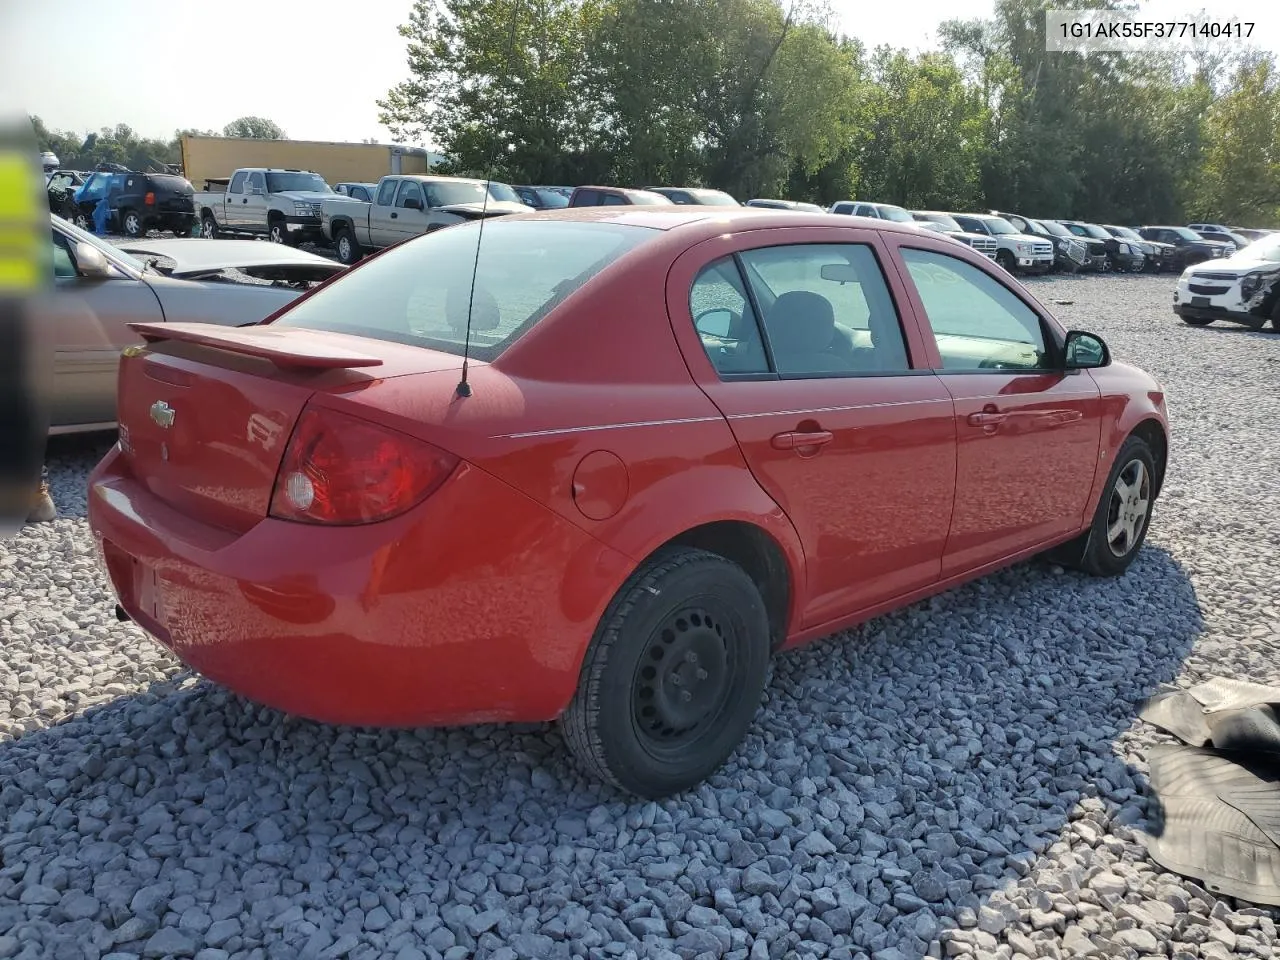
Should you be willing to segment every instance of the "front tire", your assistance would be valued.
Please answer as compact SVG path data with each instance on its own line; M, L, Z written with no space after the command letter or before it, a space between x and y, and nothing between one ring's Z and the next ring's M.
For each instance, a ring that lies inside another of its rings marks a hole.
M268 230L268 239L272 242L290 246L294 245L291 240L290 233L287 226L283 220L279 219L274 219L269 223Z
M1011 275L1015 274L1016 266L1016 261L1012 254L1006 250L1002 249L997 251L996 261Z
M641 798L658 799L692 788L717 771L740 744L760 706L770 659L770 624L761 593L742 568L715 553L683 547L666 550L647 562L623 585L604 614L584 658L578 689L560 722L566 743L582 765L595 776Z
M1150 447L1140 436L1130 435L1121 446L1110 472L1089 531L1081 537L1059 548L1051 558L1093 576L1114 577L1124 574L1142 547L1148 530L1157 486L1155 459Z

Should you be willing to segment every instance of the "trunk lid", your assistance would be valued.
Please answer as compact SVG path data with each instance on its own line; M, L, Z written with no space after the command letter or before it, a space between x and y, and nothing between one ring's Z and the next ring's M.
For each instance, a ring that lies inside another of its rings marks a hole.
M391 377L461 368L461 357L423 348L335 333L267 327L227 328L201 324L130 324L148 343L125 351L120 362L118 401L120 447L132 474L153 495L196 520L231 531L244 532L267 516L277 472L296 423L309 399L317 393L345 393Z

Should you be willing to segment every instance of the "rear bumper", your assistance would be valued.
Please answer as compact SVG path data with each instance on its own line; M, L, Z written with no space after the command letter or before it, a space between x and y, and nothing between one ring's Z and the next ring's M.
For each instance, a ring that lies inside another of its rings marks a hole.
M131 476L115 448L90 476L89 523L120 606L136 623L198 673L256 702L322 722L385 726L415 726L553 719L564 709L577 683L582 655L603 609L628 570L627 560L550 511L468 463L424 503L399 518L365 526L328 528L264 519L242 535L206 525L174 510Z

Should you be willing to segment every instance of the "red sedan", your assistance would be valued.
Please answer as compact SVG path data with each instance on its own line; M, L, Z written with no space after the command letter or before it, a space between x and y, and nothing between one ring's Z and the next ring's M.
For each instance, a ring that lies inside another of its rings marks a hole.
M1123 574L1142 544L1167 465L1165 395L1153 377L1113 359L1098 336L1063 330L1041 303L991 261L948 238L891 222L738 208L551 210L462 225L404 242L307 294L258 326L137 325L148 345L125 351L119 380L120 441L93 473L88 516L120 608L192 668L253 700L323 722L400 726L559 719L572 750L594 774L641 796L664 796L699 783L732 754L759 709L769 656L1042 552L1097 575Z

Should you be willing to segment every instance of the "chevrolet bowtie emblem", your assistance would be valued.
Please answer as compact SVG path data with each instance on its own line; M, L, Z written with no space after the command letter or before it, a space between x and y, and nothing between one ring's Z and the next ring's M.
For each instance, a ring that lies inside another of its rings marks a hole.
M158 401L150 407L150 416L154 423L164 429L170 428L174 423L176 416L176 411L164 401Z

